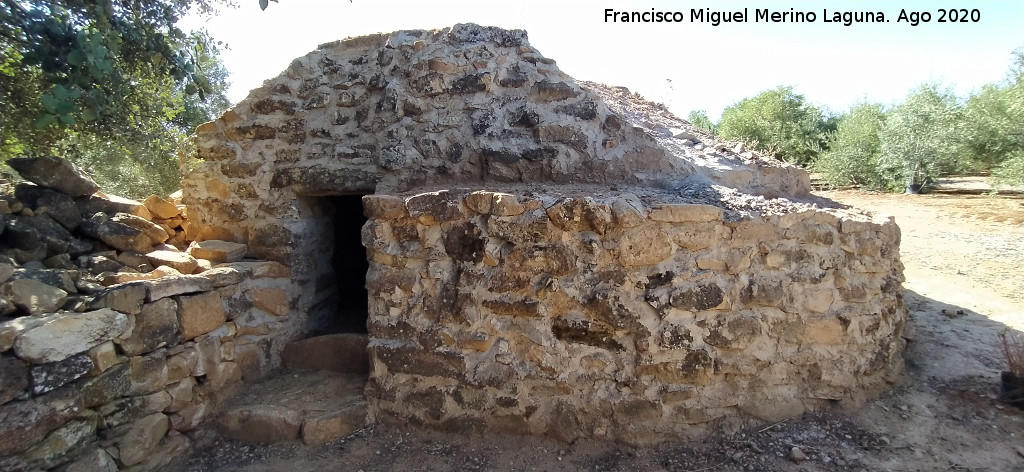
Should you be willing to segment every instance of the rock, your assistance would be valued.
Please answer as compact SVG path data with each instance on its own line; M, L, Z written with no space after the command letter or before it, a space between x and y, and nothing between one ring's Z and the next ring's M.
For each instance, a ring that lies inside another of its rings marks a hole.
M147 301L153 301L168 297L177 295L201 292L207 292L213 289L213 284L210 279L199 275L172 275L149 280L141 281L147 286Z
M232 267L215 267L201 272L201 276L208 278L212 283L214 288L218 288L238 284L245 278L245 274L241 271Z
M101 448L96 448L80 456L73 462L67 465L63 472L117 472L118 468L114 459Z
M188 254L176 251L166 250L156 250L146 254L147 258L153 266L168 266L184 274L192 274L197 269L198 263L195 258Z
M110 221L121 223L139 230L149 237L153 244L162 244L168 240L170 236L164 228L146 219L133 215L125 213L117 213L112 217Z
M147 294L146 286L137 282L114 285L108 287L95 297L89 304L89 309L96 309L109 308L124 313L134 315L140 313Z
M59 315L49 315L40 317L28 316L21 317L0 323L0 352L5 352L13 347L16 339L23 332L42 325Z
M74 231L79 225L82 219L77 206L73 198L67 195L51 189L30 184L22 183L15 186L15 197L33 210L36 216L47 215L69 231Z
M78 207L80 214L87 219L98 213L103 213L109 215L113 215L119 213L125 213L141 217L148 220L153 217L147 208L137 201L114 195L98 194L83 197L76 199L75 202Z
M17 308L28 314L33 315L55 311L63 305L67 299L67 292L34 279L20 279L5 283L0 288L0 293L11 300Z
M15 270L11 278L13 280L32 279L60 289L71 294L76 292L76 286L73 280L79 276L72 277L75 272L59 269L24 268Z
M122 427L128 425L146 416L161 412L170 405L170 396L162 390L151 394L142 396L131 396L119 398L96 409L103 415L101 427L105 429L118 428L118 433L123 433L126 428Z
M38 248L42 243L41 236L38 230L28 223L27 218L15 218L7 221L4 226L3 239L7 246L15 249L30 250Z
M176 431L169 431L165 437L161 440L157 446L152 449L144 460L138 464L124 469L124 472L148 472L156 470L161 470L175 459L181 457L189 448L191 443L188 437Z
M95 346L121 335L128 327L127 315L108 309L77 314L59 314L50 318L44 323L21 333L14 342L14 351L19 357L34 363L56 362L83 352Z
M118 365L109 369L98 376L88 380L82 386L81 390L83 397L83 406L87 408L92 408L109 403L127 394L131 387L131 380L129 368L124 362Z
M180 211L174 203L154 195L151 195L142 202L154 217L162 219L169 219L180 215Z
M93 368L87 375L94 376L98 375L121 362L121 358L119 358L114 346L114 342L105 342L88 350L86 354L89 356L93 363Z
M4 355L0 357L0 385L0 405L8 402L20 396L29 386L29 381L28 368L24 362L12 356Z
M287 314L290 309L290 304L286 290L275 287L267 287L249 291L249 295L255 308L276 316L281 316Z
M312 418L306 419L303 423L301 431L303 442L308 445L317 445L336 440L341 438L364 426L366 422L366 402L361 402L346 408L341 411L333 412Z
M143 305L139 313L135 318L135 327L129 336L120 340L119 344L126 356L133 356L143 354L164 346L172 346L178 344L180 339L177 312L178 306L173 299L165 298Z
M205 241L191 243L188 249L188 254L197 259L205 259L214 263L235 262L240 261L246 254L249 248L244 244L218 240L207 240Z
M231 409L222 414L217 421L217 428L220 433L229 439L254 444L269 444L289 441L298 439L302 422L300 413L282 406L261 405Z
M83 376L94 367L89 355L82 353L57 362L35 365L30 368L30 374L33 394L40 395L56 389Z
M127 251L148 252L153 245L152 239L140 230L116 221L103 221L94 217L90 220L83 221L80 227L80 232L87 236L101 241L109 246L121 251Z
M190 340L198 336L210 332L218 328L227 321L227 314L225 310L219 293L211 292L199 295L177 297L179 309L178 314L178 323L180 327L182 341ZM203 280L210 281L204 278Z
M50 433L44 440L25 451L24 456L27 461L39 468L50 469L65 462L74 457L95 437L96 419L94 415L82 420L71 421Z
M282 363L290 370L323 370L342 373L351 373L364 374L368 373L370 364L367 352L368 339L367 335L349 333L343 333L312 337L287 344L281 354Z
M804 462L807 458L806 454L798 447L794 446L789 450L788 459L793 462L797 464Z
M704 222L721 221L723 217L723 211L721 208L709 205L673 204L665 204L652 209L649 214L649 218L656 221L669 222Z
M0 456L7 456L20 453L44 439L47 434L81 414L82 409L81 396L71 388L64 388L43 397L38 397L22 401L13 402L0 406Z
M162 440L169 428L169 422L167 416L161 413L155 413L137 420L133 423L122 437L118 447L120 462L126 466L136 465L146 459L148 453Z
M7 161L8 165L17 171L22 177L39 185L51 188L72 197L79 197L92 194L100 188L90 177L71 162L54 156L46 156L34 158L13 158Z

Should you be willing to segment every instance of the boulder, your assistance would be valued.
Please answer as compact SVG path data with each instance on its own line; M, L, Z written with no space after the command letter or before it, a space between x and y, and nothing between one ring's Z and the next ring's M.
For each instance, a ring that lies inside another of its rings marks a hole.
M122 339L119 343L125 355L134 356L152 351L160 347L176 345L179 341L179 327L177 315L177 305L173 299L164 298L157 301L143 305L140 312L135 318L135 325L131 334L126 338Z
M65 291L34 279L21 279L8 282L0 286L0 293L11 300L17 308L30 315L34 315L56 311L65 303L68 295Z
M227 314L225 310L219 293L211 292L198 295L178 297L178 324L180 328L182 340L189 340L217 329L227 321Z
M142 231L148 237L152 240L153 244L161 244L167 241L170 236L162 227L144 218L126 213L117 213L111 219L111 221L124 224Z
M245 244L219 240L208 240L204 241L191 243L188 249L188 253L192 256L199 259L205 259L215 263L236 262L240 260L246 255L248 248Z
M84 313L62 313L51 317L44 323L21 333L14 342L14 351L21 358L34 363L56 362L86 351L91 348L121 335L128 328L128 319L126 315L109 309L102 309Z
M75 200L77 206L81 215L86 218L90 218L97 213L103 213L109 215L120 213L125 213L141 217L148 220L153 217L146 207L137 201L113 195L98 194L79 198Z
M80 197L92 194L100 188L89 176L70 161L53 156L44 157L24 158L13 158L7 161L8 165L15 170L24 178L41 186L52 188L71 197Z
M109 286L102 292L96 296L89 305L89 309L94 309L109 308L123 313L135 315L140 313L147 294L146 286L138 282L125 283Z
M80 227L81 233L87 236L100 241L120 251L128 251L149 252L153 245L152 239L142 231L122 223L106 220L94 216L91 220L83 221Z
M12 280L30 279L38 281L51 286L59 288L70 294L77 291L74 279L72 276L74 273L67 270L57 269L23 268L14 271L11 277Z
M13 402L0 406L0 456L7 456L20 453L45 438L47 434L81 414L82 406L81 395L71 388L64 388L43 397L37 397L22 401Z
M118 447L120 462L126 466L136 465L146 459L148 453L155 447L166 434L169 428L169 422L167 416L161 413L155 413L138 420L131 425L122 437Z

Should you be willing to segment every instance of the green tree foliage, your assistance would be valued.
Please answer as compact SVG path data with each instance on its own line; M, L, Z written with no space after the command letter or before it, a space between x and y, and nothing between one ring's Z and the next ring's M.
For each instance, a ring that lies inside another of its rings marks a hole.
M835 122L831 119L827 120L822 111L806 102L804 96L794 93L791 87L781 87L763 92L754 97L745 99L725 109L718 125L718 135L725 138L740 140L763 152L771 153L786 161L806 165L815 159L827 143L827 134L835 129Z
M94 169L110 168L108 175L94 174L96 180L120 183L130 176L123 173L133 166L145 171L140 179L120 185L138 189L126 193L138 195L142 187L161 194L174 189L177 169L174 151L183 141L184 134L225 106L226 74L217 59L217 45L206 33L186 33L176 26L177 20L192 9L208 15L221 0L113 0L101 2L78 0L0 0L0 160L23 154L33 155L57 153Z
M687 119L690 123L712 134L716 134L717 130L716 126L709 118L705 110L699 109L690 111Z
M1014 53L1014 62L1006 79L1000 83L986 85L977 93L969 97L964 108L964 138L962 151L966 158L966 164L970 170L992 170L999 185L1020 187L1024 181L1024 169L1022 165L1022 157L1024 145L1024 49L1017 49Z
M905 100L891 111L881 128L881 152L878 162L879 172L887 181L890 188L896 189L905 186L908 191L925 191L934 184L936 178L940 175L958 170L960 145L962 134L960 126L962 111L955 96L947 90L943 90L934 84L925 84L912 91Z
M881 104L864 103L855 106L846 114L839 118L837 128L827 150L811 165L814 170L823 174L826 181L833 185L846 185L855 184L877 189L886 187L889 183L878 171L878 161L881 151L880 133L886 115Z

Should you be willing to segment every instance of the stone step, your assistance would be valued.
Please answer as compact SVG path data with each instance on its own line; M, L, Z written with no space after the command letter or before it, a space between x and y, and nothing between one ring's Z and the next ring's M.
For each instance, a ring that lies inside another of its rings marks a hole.
M281 355L284 366L291 371L307 370L322 370L340 373L367 374L369 370L369 361L367 349L368 339L366 334L343 333L318 336L292 342L286 345Z
M366 404L363 392L367 378L364 374L341 373L322 370L303 370L292 372L286 372L246 385L244 390L218 418L216 424L218 432L226 438L253 444L266 444L300 440L309 445L317 445L338 439L365 425L366 417Z

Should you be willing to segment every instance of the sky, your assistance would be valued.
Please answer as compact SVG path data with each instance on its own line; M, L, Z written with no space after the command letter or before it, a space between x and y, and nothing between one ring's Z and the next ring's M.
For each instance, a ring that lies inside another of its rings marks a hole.
M1014 49L1024 46L1024 0L980 1L738 1L595 1L517 0L513 2L426 0L280 0L261 12L257 0L236 0L240 5L210 18L185 18L182 25L188 29L204 28L229 47L220 55L231 76L228 97L237 103L265 80L278 76L292 60L313 51L317 45L344 38L403 29L435 29L466 22L527 30L530 44L574 78L627 87L685 117L691 109L703 109L716 122L724 108L769 89L786 84L814 104L837 114L864 100L895 105L911 90L928 81L948 87L961 97L1006 77ZM682 11L683 23L616 23L605 21L608 7L617 11ZM691 9L718 11L747 11L747 21L719 24L693 21ZM754 22L758 8L779 12L814 12L815 22ZM883 12L886 23L825 23L824 18L843 12ZM977 22L938 23L940 9L958 9L977 10ZM915 25L897 20L904 9L909 20L913 12L928 12L932 21Z

